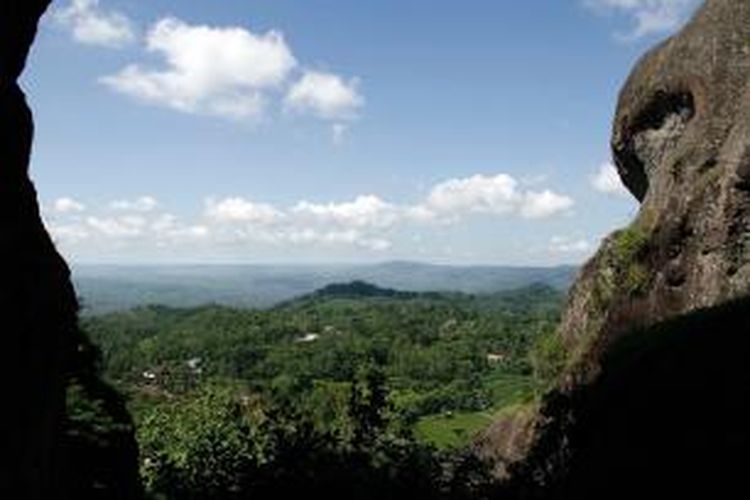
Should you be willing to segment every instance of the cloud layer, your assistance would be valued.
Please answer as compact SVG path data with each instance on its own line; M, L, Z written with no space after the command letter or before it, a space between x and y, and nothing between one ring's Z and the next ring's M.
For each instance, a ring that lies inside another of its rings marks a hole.
M477 175L465 178L451 179L435 185L418 204L400 204L387 201L374 194L360 195L348 201L317 202L302 200L284 207L239 196L205 200L200 215L193 220L185 220L163 210L160 202L150 195L130 200L116 200L99 209L89 209L84 203L68 197L58 199L48 205L45 215L52 234L65 249L91 245L123 250L135 246L156 250L167 247L203 245L208 248L215 246L239 248L257 245L359 249L371 252L384 252L399 244L397 233L421 228L438 231L449 226L470 224L472 218L481 217L536 219L558 216L570 212L575 202L570 197L548 190L534 191L522 189L516 180L504 173L493 176Z

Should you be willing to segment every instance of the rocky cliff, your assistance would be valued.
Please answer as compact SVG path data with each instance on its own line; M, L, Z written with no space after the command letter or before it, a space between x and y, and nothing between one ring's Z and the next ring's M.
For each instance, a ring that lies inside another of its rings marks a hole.
M610 236L583 270L572 290L558 337L567 361L558 381L536 409L498 423L479 446L483 453L497 459L502 473L511 475L511 486L523 496L548 496L647 490L649 481L657 487L684 489L732 484L739 454L746 452L750 443L746 424L750 402L747 361L750 326L750 199L750 3L746 0L708 0L682 31L643 56L621 92L614 124L612 147L617 168L626 186L643 205L633 225Z
M138 495L136 451L128 416L120 397L98 379L91 350L78 330L77 319L78 306L67 265L56 250L41 220L35 190L28 173L33 135L32 115L17 81L24 67L39 19L51 0L4 0L0 5L0 259L3 269L0 285L0 328L3 345L0 375L4 388L0 435L0 498L46 499L69 498L132 498ZM80 409L87 404L100 410L103 419L112 423L103 435L89 418L91 413ZM100 438L112 445L108 453L101 453ZM86 435L84 431L96 427L97 439ZM86 460L97 463L96 469L84 464ZM65 397L72 392L78 394L78 398Z

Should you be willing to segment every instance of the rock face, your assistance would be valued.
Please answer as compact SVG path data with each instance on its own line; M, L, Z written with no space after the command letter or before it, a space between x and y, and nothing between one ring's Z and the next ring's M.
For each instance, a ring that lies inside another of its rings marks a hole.
M631 263L649 272L639 281L637 268L625 280L635 298L626 302L632 307L608 307L607 312L616 328L647 325L701 308L711 307L749 294L750 284L750 3L745 0L709 0L688 26L679 34L648 54L638 65L622 91L615 120L612 146L616 163L624 182L642 203L641 211L630 233L642 242ZM575 338L581 316L571 312L564 329L566 336ZM614 237L599 255L599 263L617 250L623 238L621 234ZM583 276L580 296L593 287L590 271Z
M652 50L640 61L621 92L611 141L614 157L623 182L643 205L633 225L610 236L583 270L573 288L558 334L568 360L559 381L543 400L539 410L515 427L535 427L520 444L515 432L511 448L501 437L483 450L498 459L513 478L510 484L527 496L586 493L611 494L618 487L644 488L649 480L662 484L714 486L735 467L734 454L749 446L748 430L737 416L747 419L749 405L747 360L750 329L750 213L750 3L746 0L708 0L683 31Z
M23 69L39 20L51 0L4 0L0 5L0 259L3 269L0 285L0 330L3 344L0 377L4 386L0 428L0 498L47 499L74 498L132 498L138 495L136 450L129 418L120 397L98 379L94 363L77 323L78 306L68 267L56 250L42 223L34 187L28 175L33 132L32 115L17 81ZM105 433L115 455L101 454L97 471L80 465L97 451L80 436L88 424L79 417L86 412L72 413L66 405L66 392L73 383L80 387L80 398L100 410L111 423L120 423Z
M67 266L54 249L40 218L34 188L27 175L33 130L31 113L16 81L22 70L36 30L37 21L46 8L49 1L35 0L3 1L0 13L0 151L0 260L4 268L0 297L0 314L2 318L3 348L2 379L8 388L4 396L6 411L3 416L2 437L2 451L8 465L2 468L3 497L12 498L10 491L21 491L25 498L49 497L48 486L52 485L52 459L57 425L63 413L64 393L62 370L64 339L73 336L76 323L76 299L68 277Z

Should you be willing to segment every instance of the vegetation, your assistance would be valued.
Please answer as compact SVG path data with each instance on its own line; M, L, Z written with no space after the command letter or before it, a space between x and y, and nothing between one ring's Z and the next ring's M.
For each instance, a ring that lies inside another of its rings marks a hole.
M460 450L504 408L530 401L556 362L555 355L544 350L549 368L530 353L549 343L560 311L561 293L542 285L516 291L479 296L461 294L396 292L357 281L347 285L334 285L267 311L233 309L220 306L181 309L153 306L87 319L84 327L101 350L104 370L109 380L128 395L141 451L141 474L153 498L262 498L285 487L288 494L322 491L330 498L345 497L380 498L413 495L423 498L478 496L490 482L484 466Z
M619 281L627 294L632 296L642 294L648 285L649 277L649 272L646 266L641 262L648 245L648 235L635 224L618 233L614 243L614 261L619 277Z
M100 365L99 352L84 336L77 332L72 343L65 348L66 405L64 418L60 423L62 431L56 447L60 470L55 480L55 486L60 498L125 499L141 497L141 487L138 475L138 451L134 436L133 422L122 396L110 386L102 381L99 369Z
M551 332L547 335L541 336L535 347L531 353L531 358L536 378L546 386L554 382L563 371L567 363L569 354L561 337Z

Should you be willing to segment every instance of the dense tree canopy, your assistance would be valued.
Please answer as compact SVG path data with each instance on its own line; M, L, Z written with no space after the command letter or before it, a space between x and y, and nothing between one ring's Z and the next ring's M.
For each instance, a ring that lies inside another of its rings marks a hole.
M158 498L245 498L250 492L258 498L280 486L330 492L341 486L341 497L382 498L386 495L418 494L424 498L475 494L488 483L483 466L455 446L468 443L478 426L476 418L456 419L456 415L489 415L511 405L529 402L542 383L538 360L549 358L549 336L556 323L561 301L559 292L540 286L493 295L473 296L460 294L396 292L359 282L329 287L269 310L244 310L215 306L181 309L153 306L87 319L84 327L101 350L106 377L128 395L138 430L142 475L149 491Z

